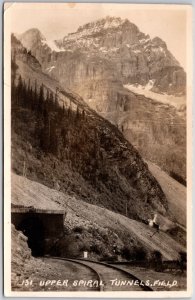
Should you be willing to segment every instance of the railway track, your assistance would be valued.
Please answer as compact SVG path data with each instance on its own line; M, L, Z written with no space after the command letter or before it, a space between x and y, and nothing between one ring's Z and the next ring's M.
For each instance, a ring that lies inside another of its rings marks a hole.
M82 284L85 284L86 290L107 291L152 291L152 288L148 286L145 286L144 282L129 272L124 270L119 267L101 262L97 262L89 260L77 259L73 259L57 257L50 257L49 259L57 260L65 262L71 262L86 268L91 271L91 278L89 279L83 280ZM79 289L79 280L78 281L78 291Z
M46 263L51 266L56 265L56 261L59 265L61 276L62 274L63 266L64 264L65 274L65 278L69 277L68 278L69 283L68 285L68 289L66 286L65 290L74 291L102 291L102 279L100 274L93 268L89 266L88 266L81 261L77 261L73 259L63 258L59 257L55 257L45 256L43 259L45 263ZM68 265L68 269L67 271L67 267Z

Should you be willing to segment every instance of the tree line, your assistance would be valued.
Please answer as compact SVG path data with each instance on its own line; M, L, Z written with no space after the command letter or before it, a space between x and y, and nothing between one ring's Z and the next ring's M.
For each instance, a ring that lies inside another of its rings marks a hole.
M100 138L94 124L89 124L90 122L85 112L84 108L77 106L76 110L72 110L71 103L68 107L64 105L60 106L57 93L54 93L50 90L45 88L43 84L38 85L36 80L32 83L30 79L25 81L21 76L16 76L17 66L13 56L12 63L12 91L11 95L12 107L12 116L13 128L14 126L14 122L17 123L17 119L21 118L19 111L23 110L30 111L34 118L34 124L29 124L31 130L34 125L33 134L33 138L40 149L45 153L52 154L62 161L68 160L69 164L83 175L94 182L98 173L97 170L103 163L103 157L100 150Z

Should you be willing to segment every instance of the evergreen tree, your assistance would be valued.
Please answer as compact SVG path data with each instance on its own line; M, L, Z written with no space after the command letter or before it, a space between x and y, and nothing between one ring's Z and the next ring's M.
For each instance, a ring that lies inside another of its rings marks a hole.
M50 151L49 150L50 144L50 118L46 105L45 106L43 112L43 126L41 130L40 145L42 149L46 152Z
M54 109L54 100L53 93L50 93L49 96L49 111L53 111Z
M18 68L17 64L16 63L16 56L15 51L12 55L11 62L11 85L14 89L15 88L16 72Z
M22 98L23 88L23 84L22 79L20 74L18 81L16 96L17 98L17 105L23 104L22 103Z
M56 122L53 120L51 120L50 125L50 133L51 131L50 138L50 142L49 149L52 154L57 155L58 153L58 138L57 133Z
M63 117L65 114L65 107L63 102L63 109L62 107Z
M80 113L78 105L77 108L75 117L76 123L78 123L80 119Z
M85 110L83 108L82 115L82 119L85 120Z
M40 87L39 91L38 104L38 111L41 115L43 112L44 100L44 96L43 83Z
M37 86L37 82L35 79L35 82L33 94L33 100L32 98L33 105L32 103L33 110L38 111L38 101Z

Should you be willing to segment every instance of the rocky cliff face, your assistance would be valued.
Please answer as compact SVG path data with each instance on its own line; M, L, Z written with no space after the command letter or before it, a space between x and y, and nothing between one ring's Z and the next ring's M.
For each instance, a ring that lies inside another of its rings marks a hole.
M29 30L19 37L24 46L31 51L44 66L46 71L50 73L57 78L64 84L81 84L90 78L92 80L108 80L108 77L115 78L124 84L129 83L133 83L145 85L150 80L154 80L154 88L156 92L164 92L172 94L185 93L185 72L167 48L167 44L158 37L152 39L147 35L139 31L138 27L129 21L118 18L107 17L98 21L90 23L78 28L77 32L69 34L62 39L52 42L47 42L44 36L36 29ZM71 76L71 83L68 82L63 74L68 74ZM105 62L111 66L111 69L105 72ZM99 62L98 67L95 63L97 59ZM76 68L72 67L76 64Z
M83 97L87 104L122 130L126 138L139 149L144 158L151 160L159 165L168 172L176 172L184 178L186 177L185 163L185 101L183 101L179 111L173 107L170 100L170 105L165 105L158 101L152 101L146 97L137 95L133 92L129 92L125 87L129 86L138 87L142 90L146 88L158 96L161 94L177 96L175 101L180 103L181 94L185 99L186 75L183 69L167 48L167 44L158 37L152 39L147 35L141 32L138 27L129 21L118 18L109 17L79 27L75 33L70 33L62 39L52 43L47 41L38 30L34 29L28 31L19 37L23 45L28 48L40 63L44 72L59 82L65 87L73 90ZM159 149L164 148L162 158L158 158ZM168 140L168 144L163 142L164 138Z

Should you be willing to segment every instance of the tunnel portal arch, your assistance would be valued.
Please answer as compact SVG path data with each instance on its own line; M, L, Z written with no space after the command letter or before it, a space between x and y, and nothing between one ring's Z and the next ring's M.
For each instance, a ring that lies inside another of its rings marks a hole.
M30 213L31 214L26 214L25 218L20 222L18 226L18 230L22 231L24 235L28 237L27 243L32 252L32 255L35 256L43 256L44 254L44 246L43 242L45 238L44 233L44 226L42 220L36 214Z
M64 235L64 220L66 215L64 210L53 210L35 209L34 207L12 206L11 213L11 220L12 224L14 224L16 229L22 231L24 235L28 238L27 243L32 252L32 256L42 256L47 253L48 249L46 249L47 244L46 243L47 239L51 241Z

